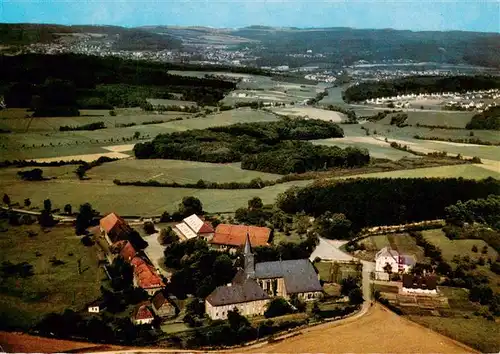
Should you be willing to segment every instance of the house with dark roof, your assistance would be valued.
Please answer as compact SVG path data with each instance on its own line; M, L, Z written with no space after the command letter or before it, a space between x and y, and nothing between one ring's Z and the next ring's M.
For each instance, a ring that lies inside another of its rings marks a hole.
M158 291L153 297L151 302L153 311L157 316L163 319L175 317L176 313L176 307L170 303L163 293L164 292Z
M111 213L100 219L99 223L99 227L102 235L107 241L109 245L121 240L126 240L129 234L133 231L132 229L123 218L114 213Z
M248 236L252 247L267 246L271 235L271 229L266 227L262 227L243 225L220 224L216 227L214 236L209 242L213 248L224 250L229 249L235 251L244 247Z
M216 288L205 300L205 311L211 319L226 319L228 311L237 308L243 316L262 315L265 311L267 305L273 297L279 296L287 299L295 295L300 299L307 301L319 299L323 293L318 274L308 259L255 263L253 254L250 245L250 236L247 234L244 251L244 269L239 269L230 284Z

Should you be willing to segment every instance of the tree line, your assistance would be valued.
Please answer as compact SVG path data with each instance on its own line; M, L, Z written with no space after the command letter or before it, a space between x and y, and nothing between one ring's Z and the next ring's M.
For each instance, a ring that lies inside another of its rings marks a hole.
M404 178L400 179L382 178L358 179L340 181L325 181L301 188L293 187L280 195L277 200L277 207L288 213L297 213L301 211L317 216L321 215L328 211L335 213L343 213L352 223L352 228L357 231L366 226L403 224L409 222L441 218L445 216L444 208L457 202L500 194L500 182L492 178L481 180L467 180L460 178Z
M494 106L482 112L477 114L472 117L470 122L467 122L466 129L491 130L500 130L500 106Z
M451 76L447 77L431 76L418 76L374 82L362 82L356 85L350 86L343 94L343 98L347 103L364 101L368 99L383 97L391 97L403 94L423 94L453 92L465 92L469 91L493 89L500 87L500 79L496 77L475 75L476 76Z

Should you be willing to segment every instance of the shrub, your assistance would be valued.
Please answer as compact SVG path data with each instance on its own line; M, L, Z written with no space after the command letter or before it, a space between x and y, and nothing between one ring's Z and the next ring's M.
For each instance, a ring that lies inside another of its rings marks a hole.
M279 297L277 297L272 300L268 305L267 309L264 314L265 318L270 318L279 316L287 314L293 312L293 310L289 303L283 298Z

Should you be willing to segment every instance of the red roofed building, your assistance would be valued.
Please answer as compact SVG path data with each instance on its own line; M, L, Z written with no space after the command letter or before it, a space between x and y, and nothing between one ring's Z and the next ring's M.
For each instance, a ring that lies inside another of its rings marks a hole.
M214 236L210 242L213 247L223 250L228 249L235 249L241 248L245 245L247 234L249 237L251 247L267 246L271 235L271 229L264 227L241 225L223 224L219 224L216 228Z
M104 217L100 220L99 225L101 233L105 238L110 245L116 242L121 240L125 240L130 232L132 232L132 228L128 225L124 219L114 213L110 213Z
M141 258L136 256L130 261L134 268L133 273L133 284L135 287L139 287L143 289L152 297L156 292L165 288L165 284L161 278L156 272L153 266Z
M134 309L132 313L131 320L134 325L139 325L150 324L154 321L154 317L147 305L148 303L144 303L139 305Z

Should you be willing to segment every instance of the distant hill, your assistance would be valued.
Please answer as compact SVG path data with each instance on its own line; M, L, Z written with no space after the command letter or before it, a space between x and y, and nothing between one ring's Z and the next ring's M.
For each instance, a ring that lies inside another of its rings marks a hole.
M26 45L34 43L55 43L63 38L67 41L68 35L75 34L101 34L105 36L101 40L111 40L114 49L121 50L153 50L176 49L181 48L183 42L168 35L163 35L136 28L127 28L116 26L102 26L84 25L68 26L48 24L0 24L0 42L4 45Z

